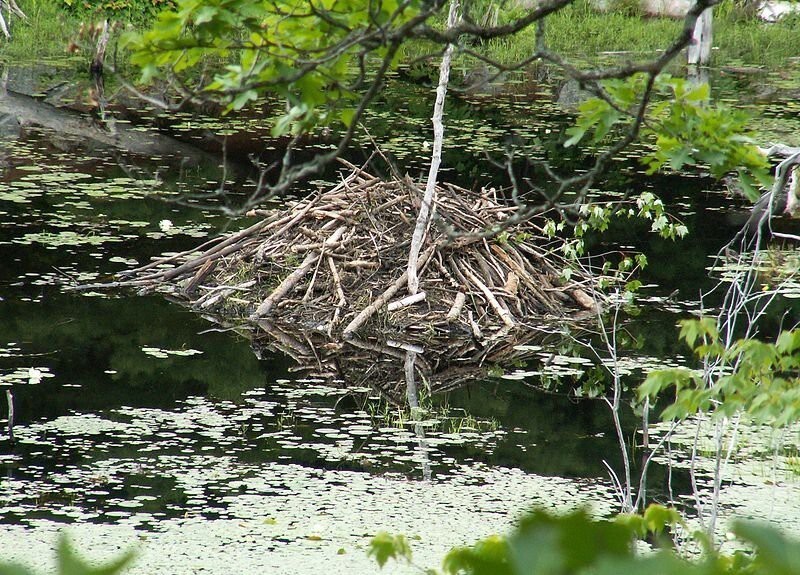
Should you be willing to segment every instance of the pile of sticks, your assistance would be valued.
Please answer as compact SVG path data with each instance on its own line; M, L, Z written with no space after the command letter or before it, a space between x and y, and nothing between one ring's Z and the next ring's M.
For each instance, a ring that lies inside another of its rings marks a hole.
M324 333L329 337L349 339L366 332L403 330L421 333L436 329L466 333L481 342L531 322L596 310L601 296L593 290L593 278L574 272L569 282L561 279L561 271L568 265L560 254L561 240L547 237L533 221L506 226L500 236L487 237L487 232L505 224L515 211L493 190L471 191L451 185L439 186L432 219L419 260L420 292L406 297L408 251L423 190L408 178L385 181L351 165L351 171L334 187L278 210L254 210L247 214L261 219L240 232L211 240L192 251L161 258L124 274L118 285L168 292L199 310L256 323L266 320Z

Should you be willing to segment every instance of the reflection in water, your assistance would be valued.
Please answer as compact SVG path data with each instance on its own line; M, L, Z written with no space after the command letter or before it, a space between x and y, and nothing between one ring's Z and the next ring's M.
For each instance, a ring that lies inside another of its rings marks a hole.
M320 330L309 330L296 323L290 324L261 319L258 331L252 335L254 349L258 357L265 357L265 351L285 353L298 364L296 370L310 377L322 378L344 388L368 386L378 391L394 404L419 407L411 402L408 389L413 385L416 390L414 371L421 377L428 394L440 394L486 379L490 374L512 369L538 357L538 353L545 347L556 348L570 339L565 328L554 322L537 330L519 331L512 337L495 337L480 343L461 334L431 333L421 339L404 342L354 337L343 340L332 338Z
M425 414L420 410L415 373L415 368L417 353L422 352L421 348L414 348L411 346L406 346L406 352L404 365L404 369L406 381L406 393L407 403L411 411L412 417L417 418ZM425 437L425 430L422 424L418 422L414 424L414 431L418 439L418 456L422 463L422 476L425 481L431 481L431 467L428 455L428 444Z

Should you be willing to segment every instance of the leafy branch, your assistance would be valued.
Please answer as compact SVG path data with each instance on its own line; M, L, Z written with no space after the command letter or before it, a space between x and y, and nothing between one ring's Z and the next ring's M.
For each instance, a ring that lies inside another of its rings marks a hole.
M726 346L717 328L716 321L710 318L681 321L680 337L702 361L716 365L710 382L699 372L685 368L652 371L638 390L639 398L654 401L666 391L673 388L675 400L660 414L663 420L682 419L700 413L708 413L715 417L731 417L740 412L746 413L756 422L780 428L800 420L800 328L781 332L773 342L760 341L753 338L741 338Z

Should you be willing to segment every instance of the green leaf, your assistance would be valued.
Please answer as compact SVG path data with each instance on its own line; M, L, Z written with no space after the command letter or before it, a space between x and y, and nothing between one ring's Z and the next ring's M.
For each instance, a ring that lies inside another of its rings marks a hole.
M63 534L59 540L57 550L57 562L59 575L115 575L120 573L130 564L134 557L135 553L132 549L118 558L113 560L105 565L94 567L82 560L75 552L67 536Z
M350 108L344 109L339 112L339 116L342 123L348 128L350 127L355 116L357 110Z
M387 532L380 532L369 542L368 556L374 557L381 569L390 559L398 560L402 559L406 562L410 562L412 558L411 550L407 540L404 535L392 535Z
M565 131L566 134L571 136L568 140L564 142L563 146L566 148L571 147L581 141L585 134L586 130L580 127L576 126L569 127Z
M800 542L789 539L774 527L754 522L739 521L734 524L733 531L737 536L753 545L756 551L756 556L754 562L755 572L772 575L797 575L800 571Z
M624 291L628 292L633 293L637 292L643 285L640 280L634 280L627 282L624 286Z
M675 509L656 504L652 504L648 506L643 515L644 522L648 531L655 534L660 534L668 527L672 527L683 522L680 515Z
M204 5L198 10L194 19L194 23L197 25L204 24L212 21L216 17L220 10L216 6Z
M512 575L513 573L510 563L508 542L505 538L498 536L491 536L475 543L472 547L457 547L448 552L443 561L443 572L453 575L461 573L468 573L472 575Z
M13 564L0 564L0 575L36 575L34 572L22 566Z
M708 101L710 96L710 87L708 83L703 82L697 85L691 90L684 95L685 99L692 102L698 102L702 103Z
M540 511L535 512L522 520L516 534L510 539L512 562L515 567L515 573L539 573L543 574L576 573L588 568L603 556L624 556L630 553L631 530L627 526L613 522L603 521L593 521L586 512L581 510L560 517L556 517Z
M782 332L779 336L776 343L777 351L782 354L791 354L800 349L800 329L796 329L794 330Z
M679 321L680 329L679 337L685 341L693 349L698 339L714 341L719 341L719 334L716 325L716 320L712 318L704 318Z
M235 110L240 110L248 104L249 102L254 101L258 98L258 93L254 90L249 90L238 93L230 103L229 108Z
M649 372L645 380L638 388L638 396L641 401L647 398L655 399L664 390L674 386L678 388L685 387L686 383L692 380L692 372L685 368L670 368L672 369L656 370Z

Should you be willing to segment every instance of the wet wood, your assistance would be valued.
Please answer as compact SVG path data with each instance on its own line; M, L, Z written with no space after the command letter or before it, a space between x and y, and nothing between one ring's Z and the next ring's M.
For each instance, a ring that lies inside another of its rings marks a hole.
M455 322L460 316L463 308L466 301L466 294L462 291L458 291L452 305L446 316L446 321L449 323Z
M251 316L251 319L257 319L268 314L276 303L293 289L297 284L311 269L321 256L321 250L307 255L303 263L286 278L275 288L268 298L265 299ZM339 240L346 230L344 227L339 227L327 241L325 245L329 242L334 245Z
M342 335L345 339L350 336L372 317L377 310L381 308L407 283L408 277L408 272L406 271L385 291L368 306L361 311L345 328ZM427 261L432 254L435 248L432 246L423 252L418 259L418 266L422 267Z
M7 389L5 392L7 402L8 414L7 425L7 429L9 440L13 443L15 438L14 433L15 414L14 405L14 400L13 396L12 391Z
M712 45L712 33L713 13L712 8L706 8L696 21L691 43L688 48L687 59L689 65L702 66L707 66L710 60Z
M96 45L93 59L90 67L90 71L93 75L102 76L104 68L106 54L106 50L109 39L109 25L108 20L104 20L101 26Z
M509 327L514 327L515 323L508 310L503 307L489 288L469 269L465 267L463 271L468 278L477 286L486 297L490 305L502 320L505 325Z
M186 285L183 290L185 295L192 295L196 290L199 284L206 279L207 276L211 274L216 267L217 263L217 260L209 260L204 263L197 272Z
M446 228L435 217L425 237L417 268L420 296L409 298L406 262L415 222L402 216L415 212L422 191L409 179L383 181L358 168L348 166L352 170L330 189L279 209L250 212L261 220L240 231L202 243L198 248L161 258L123 274L123 280L110 285L168 292L205 311L224 310L231 320L258 323L265 317L334 338L354 338L360 331L377 329L420 334L430 332L432 326L443 326L486 345L485 334L491 334L490 340L520 329L533 318L566 316L592 309L602 295L587 287L595 284L583 270L573 270L573 281L565 284L559 275L569 264L560 253L559 240L547 237L535 223L523 222L508 228L508 237L525 237L525 241L501 242L485 235L507 219L513 207L502 203L501 194L494 189L474 191L450 185L438 186L436 212Z

